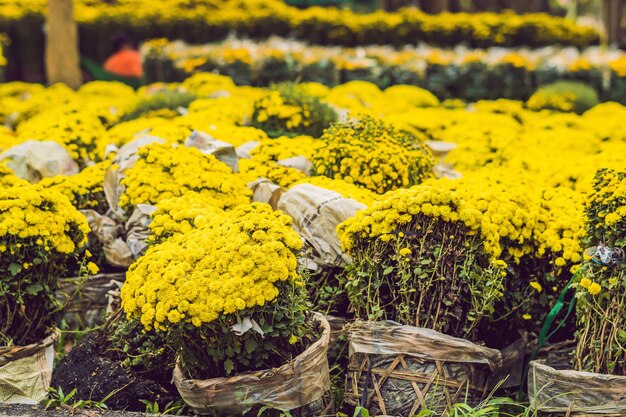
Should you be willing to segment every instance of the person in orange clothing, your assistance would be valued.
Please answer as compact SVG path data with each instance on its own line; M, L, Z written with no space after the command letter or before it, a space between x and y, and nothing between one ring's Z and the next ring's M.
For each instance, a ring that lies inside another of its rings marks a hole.
M142 78L143 76L143 71L140 53L134 46L129 37L125 34L118 34L113 39L113 54L106 61L104 65L105 70L116 75L125 77Z

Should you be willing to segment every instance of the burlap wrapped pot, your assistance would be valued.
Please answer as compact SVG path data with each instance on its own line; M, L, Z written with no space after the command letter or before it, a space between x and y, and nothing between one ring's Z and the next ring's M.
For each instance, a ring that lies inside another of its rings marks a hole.
M317 313L312 316L314 321L320 324L323 331L320 338L292 361L277 368L244 373L230 377L223 377L204 380L187 379L180 367L176 366L173 375L173 380L183 400L196 414L227 415L241 415L244 411L256 406L262 406L285 411L290 411L309 406L316 409L305 413L307 415L323 415L330 411L331 405L327 395L330 389L330 382L327 355L330 335L330 327L326 319Z

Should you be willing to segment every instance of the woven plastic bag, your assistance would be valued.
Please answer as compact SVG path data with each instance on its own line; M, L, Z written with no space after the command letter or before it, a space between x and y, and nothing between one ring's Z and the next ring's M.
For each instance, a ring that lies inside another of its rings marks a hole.
M60 332L56 331L39 343L21 347L16 346L0 348L0 403L25 404L36 404L47 398L52 376L54 353L54 344L58 338Z
M235 148L232 144L215 139L207 133L194 130L184 143L188 147L194 147L200 150L204 154L209 154L214 156L220 161L229 166L234 173L239 172L238 163L238 157Z
M269 204L272 208L276 209L280 198L286 191L286 189L277 185L268 179L264 178L260 178L247 184L247 187L253 192L252 201L255 202L260 202Z
M283 194L278 202L278 209L291 216L294 221L294 228L305 239L305 255L319 265L324 266L334 266L341 267L347 265L350 261L349 256L342 251L336 228L342 222L355 215L357 211L364 209L364 205L352 199L345 198L336 192L308 184L301 184L293 187Z
M64 147L52 141L40 141L30 140L10 148L0 155L0 160L7 160L6 165L19 177L32 183L36 183L43 178L61 175L72 175L79 172L78 166Z
M609 375L569 370L557 370L540 361L534 361L529 364L528 385L528 392L531 404L536 410L548 413L561 413L573 416L626 416L626 376Z
M255 141L250 141L243 144L236 148L236 153L239 159L250 159L252 158L251 153L253 150L261 144L261 142Z
M139 258L144 253L148 246L147 241L150 234L149 225L151 221L150 216L158 207L146 204L138 204L134 209L129 219L126 223L125 228L126 242L133 256L133 261Z
M330 389L330 380L327 356L330 334L330 326L323 316L316 313L313 318L323 329L322 337L292 361L277 368L240 374L232 377L201 380L185 379L182 370L176 365L173 375L173 380L183 400L198 414L216 414L237 415L254 406L264 406L284 411L293 410L320 402ZM310 415L321 415L316 412Z
M63 314L65 320L72 328L79 325L93 327L100 325L104 321L105 315L113 312L112 304L116 304L119 298L119 291L125 280L125 273L104 273L90 276L86 283L78 283L81 281L74 278L66 278L60 280L60 287L57 293L57 298L63 303L68 303Z
M127 268L133 263L133 255L124 238L125 228L121 222L100 214L93 210L81 210L87 219L91 231L103 249L106 261L111 265L116 267Z
M439 416L457 402L479 403L488 391L491 373L501 364L501 355L499 351L476 345L466 340L446 335L430 329L402 325L389 321L379 322L357 321L345 327L349 348L349 359L345 398L346 403L354 406L359 405L367 407L372 415L413 416L424 410L429 410Z
M163 138L147 135L145 135L124 145L118 152L113 162L113 165L106 170L103 185L105 196L110 208L111 216L116 220L120 220L125 218L126 214L118 205L120 197L124 191L124 186L121 185L121 181L125 176L126 170L132 168L138 159L137 153L138 149L149 144L156 143L162 144L166 142Z

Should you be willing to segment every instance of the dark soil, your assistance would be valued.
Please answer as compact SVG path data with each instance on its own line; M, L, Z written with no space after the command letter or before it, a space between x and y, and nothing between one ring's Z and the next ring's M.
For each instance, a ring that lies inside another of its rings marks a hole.
M66 394L76 388L75 398L85 400L101 401L108 397L104 402L112 410L144 411L147 406L139 400L146 400L153 404L156 400L161 406L171 401L177 401L179 397L174 386L168 381L156 381L140 376L125 368L117 361L111 358L106 349L107 343L105 338L97 334L91 334L72 350L58 365L53 374L51 386L55 388L61 387Z
M142 413L127 412L121 411L99 410L89 410L65 408L57 408L46 410L41 406L36 405L14 404L0 404L0 416L4 417L88 417L144 417L148 414ZM160 417L166 417L167 415L161 413Z

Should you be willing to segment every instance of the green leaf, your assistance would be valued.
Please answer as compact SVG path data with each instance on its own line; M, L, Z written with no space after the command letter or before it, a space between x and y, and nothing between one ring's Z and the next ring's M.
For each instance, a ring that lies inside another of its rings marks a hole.
M26 292L31 295L35 295L42 291L45 288L40 284L31 284L26 288Z
M353 417L369 417L369 411L365 408L358 406L355 409L355 411Z
M386 275L391 274L389 273L393 272L394 268L393 266L389 266L387 267L383 270L383 274Z
M229 359L224 362L224 368L227 374L231 374L234 368L234 364L232 360Z
M17 263L12 263L14 262L10 263L9 268L10 273L14 276L18 274L18 273L22 271L22 265Z
M76 393L76 388L74 388L64 397L64 401L66 402L70 400Z
M249 353L250 353L254 352L257 348L258 346L257 342L253 339L249 339L245 341L245 350Z

